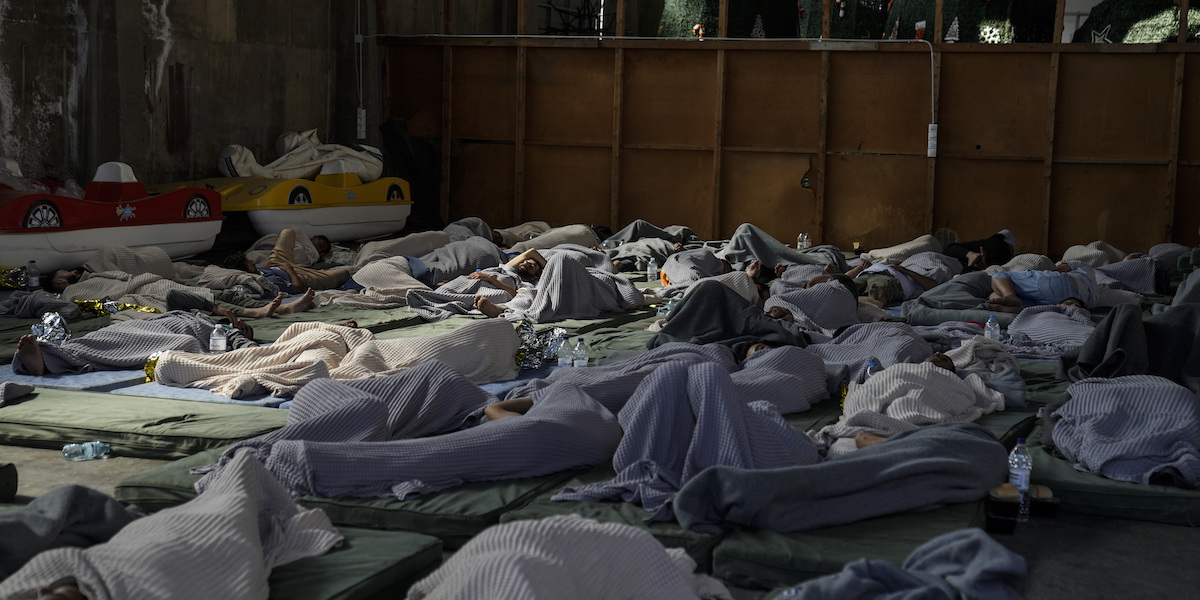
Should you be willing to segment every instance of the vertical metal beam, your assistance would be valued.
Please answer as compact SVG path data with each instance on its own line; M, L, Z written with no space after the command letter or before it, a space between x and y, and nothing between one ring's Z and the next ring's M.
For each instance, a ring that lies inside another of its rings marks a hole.
M828 243L824 236L825 206L825 195L827 176L827 141L830 76L832 71L830 66L831 56L829 50L823 50L821 54L821 78L819 94L819 113L817 151L815 159L816 164L810 166L810 173L817 173L815 184L810 176L810 185L814 191L816 198L816 212L818 220L816 228L816 239L812 242L816 245ZM825 0L826 9L830 3Z
M524 189L524 164L526 117L527 54L527 48L522 45L517 47L517 84L514 171L514 204L513 208L514 222L519 223L524 221L523 209Z
M1057 0L1056 14L1055 17L1053 34L1051 40L1053 43L1062 43L1063 30L1064 26L1066 0Z
M1179 150L1181 133L1181 121L1186 61L1187 53L1179 52L1176 59L1171 128L1171 134L1169 150L1166 207L1166 226L1163 239L1168 241L1173 240L1175 216L1175 209L1178 191ZM1183 0L1181 4L1181 15L1186 9L1187 0Z
M725 95L726 67L726 50L722 49L717 51L716 79L717 83L714 134L712 209L712 229L708 239L723 239L727 236L722 232L720 215L721 209L721 180L723 136L723 110Z
M1048 255L1049 251L1053 164L1054 160L1054 145L1056 122L1056 111L1060 56L1060 52L1054 52L1049 55L1051 60L1049 75L1047 124L1045 154L1043 162L1044 189L1043 194L1043 240L1041 253Z
M936 206L936 172L937 160L936 156L927 158L927 171L926 194L927 209L926 220L926 230L932 234L934 225L934 213ZM931 124L938 122L940 92L940 70L942 59L942 52L938 51L933 54L931 65L933 82L932 97ZM938 3L940 10L941 0ZM939 25L938 31L942 30ZM939 139L942 133L939 132Z
M443 48L443 65L441 141L440 216L444 223L449 221L450 182L452 133L452 96L453 88L452 84L453 70L453 47L448 45Z
M614 60L613 130L612 134L611 162L610 221L608 225L611 229L617 227L620 222L621 147L623 89L623 72L624 48L616 48Z

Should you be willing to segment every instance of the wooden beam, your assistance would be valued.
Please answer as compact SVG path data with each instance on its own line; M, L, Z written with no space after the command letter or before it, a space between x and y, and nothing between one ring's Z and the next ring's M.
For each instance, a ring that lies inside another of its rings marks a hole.
M517 0L517 20L516 33L518 36L525 35L527 30L527 7L530 0Z
M614 30L614 36L619 37L624 36L626 25L626 16L627 0L617 0L616 20Z
M826 243L824 236L825 204L825 195L827 175L827 142L829 95L829 80L831 72L830 57L830 51L821 51L821 75L818 108L819 113L818 124L818 147L815 159L815 164L810 165L810 173L815 173L817 177L809 177L810 188L813 189L816 200L816 212L817 216L816 237L813 241L813 245L818 245ZM825 0L825 6L828 7L829 1Z
M718 13L718 19L719 19L717 35L720 38L728 38L729 0L719 0Z
M620 222L621 148L623 91L623 73L624 49L616 47L614 62L613 109L613 121L611 155L611 170L612 168L610 199L610 217L609 228L617 228Z
M514 222L519 223L524 222L523 208L524 190L524 161L526 118L527 53L527 47L517 47L517 84L514 171L514 185L513 210Z
M1178 0L1179 10L1179 25L1177 42L1182 44L1187 42L1187 28L1189 16L1189 0Z
M453 47L447 45L443 50L443 74L441 137L440 202L439 212L443 222L449 222L450 181L452 133L451 121L452 103Z
M1173 240L1176 201L1178 193L1178 179L1179 151L1181 132L1181 121L1186 61L1187 54L1180 52L1176 58L1175 78L1173 94L1173 103L1171 121L1171 136L1169 150L1169 157L1166 206L1166 223L1164 240ZM1182 0L1181 7L1181 14L1186 12L1187 0ZM1181 17L1181 24L1185 20Z
M1043 195L1043 220L1042 224L1043 238L1041 253L1048 254L1050 238L1050 223L1054 153L1055 126L1060 54L1055 52L1050 55L1051 64L1048 79L1048 107L1045 154L1043 161L1044 190Z
M832 15L831 17L832 0L822 0L822 19L821 38L830 38L832 30Z
M442 33L445 35L453 35L453 30L454 0L443 0L443 6Z
M1054 28L1051 41L1055 43L1062 43L1063 30L1064 26L1066 0L1057 0L1056 12L1054 24Z
M712 209L712 230L708 239L722 239L726 237L722 232L720 219L721 205L721 179L723 132L726 72L726 50L717 50L716 78L717 82L714 131L713 172Z
M935 5L935 15L934 24L935 34L932 41L936 43L940 43L943 41L944 21L944 4L945 0L936 0ZM926 35L926 39L928 39L929 35Z

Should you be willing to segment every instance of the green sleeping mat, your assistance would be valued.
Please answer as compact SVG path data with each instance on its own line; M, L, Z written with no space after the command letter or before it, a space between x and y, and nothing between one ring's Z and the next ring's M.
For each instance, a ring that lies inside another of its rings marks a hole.
M1048 486L1054 497L1059 498L1059 509L1080 513L1101 515L1172 524L1195 526L1200 525L1200 490L1191 490L1165 485L1142 484L1115 480L1096 474L1076 470L1070 461L1051 455L1043 445L1035 445L1029 449L1033 457L1032 483ZM1041 427L1035 431L1036 439L1040 439Z
M782 533L765 530L749 530L730 533L720 540L713 551L712 575L741 587L766 589L793 585L805 580L841 570L845 564L861 558L887 560L901 565L914 549L937 536L966 527L981 527L985 520L984 503L980 501L949 506L932 510L879 517L850 524L797 533Z
M31 333L31 326L41 322L41 319L27 318L1 317L0 322L0 364L11 363L16 352L19 339L23 336ZM68 322L68 326L73 337L78 337L101 328L111 323L111 316L86 318Z
M1049 361L1019 360L1021 375L1026 384L1026 405L1034 407L1044 405L1059 398L1072 382L1058 379L1057 374L1060 362L1056 360Z
M103 393L38 388L35 392L0 408L0 444L27 447L60 448L67 443L96 440L109 443L115 456L160 459L176 459L270 432L286 424L287 411L268 408L107 394Z
M682 528L677 522L663 523L646 523L645 519L650 514L640 506L625 502L556 502L549 499L563 487L610 481L617 475L611 465L603 465L581 474L539 497L522 508L501 515L501 522L536 519L565 514L574 514L604 522L614 522L634 526L648 531L667 548L682 548L695 560L699 569L706 572L711 568L712 550L720 539L720 535L693 532Z
M342 527L338 528L345 538L341 546L323 555L305 558L273 570L269 579L271 600L368 600L403 597L410 586L440 565L442 556L442 543L436 538L415 533Z
M336 525L416 532L440 538L447 549L456 549L488 526L498 523L502 514L521 507L533 499L560 487L576 473L565 472L560 474L537 478L467 484L402 501L391 498L356 499L352 498L333 499L304 496L297 499L302 505L323 509ZM193 485L200 477L189 472L192 467L215 463L223 449L214 449L128 477L115 486L114 497L152 511L180 504L196 496Z

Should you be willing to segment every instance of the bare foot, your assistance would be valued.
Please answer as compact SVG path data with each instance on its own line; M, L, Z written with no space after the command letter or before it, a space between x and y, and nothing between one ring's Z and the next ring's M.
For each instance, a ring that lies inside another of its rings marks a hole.
M491 301L482 295L475 296L474 307L490 318L494 318L500 315L503 311Z
M282 302L284 294L280 292L271 302L266 305L261 307L244 309L242 316L249 318L267 318L273 315L279 308Z
M867 292L867 297L875 301L886 304L887 300L885 293L878 285L872 284Z
M855 440L856 447L860 449L873 445L886 440L889 437L869 432L864 432L856 435Z
M776 277L778 278L782 277L785 271L787 270L788 266L781 263L777 263L774 268L774 272Z
M357 322L352 320L347 320L349 321L344 321L336 323L337 326L352 328L358 328Z
M756 259L748 266L746 272L749 277L753 279L757 278L761 270L762 266L761 261Z
M18 344L17 354L29 375L40 376L45 373L45 365L44 358L36 337L31 334L26 334L19 339Z
M305 311L312 307L314 303L315 290L309 288L304 295L291 303L280 306L276 312L280 314L291 314Z
M831 274L839 272L837 266L832 263L827 263L824 268L824 272Z

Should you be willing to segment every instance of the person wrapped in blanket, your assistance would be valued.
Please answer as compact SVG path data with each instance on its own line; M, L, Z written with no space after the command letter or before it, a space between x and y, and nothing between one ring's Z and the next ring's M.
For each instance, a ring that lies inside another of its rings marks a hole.
M286 294L303 294L310 290L338 289L351 278L350 270L345 267L335 267L331 269L315 269L303 266L297 258L295 248L297 240L297 230L288 228L281 231L268 257L261 266L255 264L253 260L244 253L236 252L226 257L222 262L222 267L260 274ZM327 240L323 246L328 248Z
M115 501L95 498L99 493L79 496L83 512L72 512L72 506L61 507L67 527L49 540L29 535L29 529L17 521L22 515L5 515L11 526L5 530L19 535L19 540L45 548L0 583L0 600L51 599L117 600L135 598L207 599L212 598L266 599L269 595L268 578L273 568L310 556L319 556L341 543L343 538L322 510L301 508L249 452L232 457L221 478L194 500L139 519L123 510ZM35 522L47 525L45 512L26 515ZM89 525L74 521L81 518L93 519ZM100 543L86 547L78 547L84 541Z
M929 251L913 254L898 264L873 263L869 258L863 258L859 264L843 273L852 279L859 298L875 304L881 308L899 303L916 297L938 285L944 283L961 272L961 265L954 259L938 252ZM808 286L819 284L829 280L837 271L837 266L832 263L826 266L826 273L809 279Z

